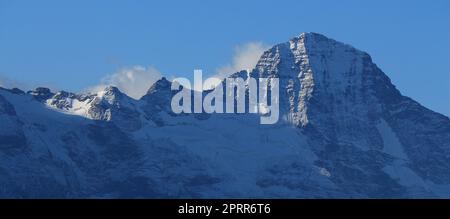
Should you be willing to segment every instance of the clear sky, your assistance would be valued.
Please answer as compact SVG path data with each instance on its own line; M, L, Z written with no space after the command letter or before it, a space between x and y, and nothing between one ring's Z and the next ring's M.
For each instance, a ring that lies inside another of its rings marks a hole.
M424 105L439 112L450 116L450 0L420 1L362 1L358 0L326 1L231 1L138 1L134 0L124 1L77 0L70 1L28 0L0 0L0 80L35 86L48 86L73 91L79 91L98 84L108 76L122 69L139 65L160 72L164 75L192 77L194 68L201 68L208 74L214 74L221 68L232 65L236 52L249 45L269 46L286 41L302 32L317 32L354 46L369 53L377 64L392 80L402 93L415 99Z

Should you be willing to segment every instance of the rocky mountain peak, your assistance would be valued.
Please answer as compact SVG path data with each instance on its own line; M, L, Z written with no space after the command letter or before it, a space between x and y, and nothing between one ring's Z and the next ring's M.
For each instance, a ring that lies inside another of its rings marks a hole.
M45 101L55 95L49 88L41 87L39 87L34 90L26 92L31 95L37 100L43 102L41 101Z
M151 86L147 92L147 94L152 94L159 91L166 90L170 91L171 89L171 82L164 77L163 77L157 81Z
M113 104L113 103L121 100L126 95L120 91L117 87L113 86L110 85L110 86L105 87L103 90L97 93L97 97L105 100L111 104ZM129 99L128 97L127 99Z
M103 90L105 95L111 95L109 96L115 95L119 95L123 93L116 87L114 86L109 85L111 86L104 87L106 88L104 89Z
M337 114L342 115L352 114L367 117L368 111L379 111L379 106L374 106L380 102L380 96L388 94L394 97L400 94L391 83L387 76L373 63L371 57L366 53L344 43L339 42L317 33L304 33L292 38L287 42L279 44L264 52L251 75L259 77L278 77L280 81L280 108L285 114L286 120L297 125L303 126L310 123L314 113L313 111L320 112L322 116L328 114L333 115Z

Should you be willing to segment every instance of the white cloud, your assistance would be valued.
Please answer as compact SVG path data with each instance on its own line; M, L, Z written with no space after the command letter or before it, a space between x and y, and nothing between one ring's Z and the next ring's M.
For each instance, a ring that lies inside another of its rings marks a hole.
M110 85L115 86L132 98L138 99L144 95L154 82L155 82L162 77L160 72L155 67L145 67L137 65L132 67L124 68L113 74L109 75L102 79L99 85L88 88L86 91L91 92L97 92L103 90L105 87ZM215 75L212 76L219 79L222 79L236 72L243 70L249 70L253 69L263 52L268 49L268 46L260 42L249 42L235 47L235 50L231 64L230 64L217 68ZM9 79L0 75L0 86L8 88L14 87L25 88L29 88L30 86ZM209 85L208 87L213 87L213 85Z
M218 68L213 76L214 77L219 79L223 79L236 72L243 70L251 70L255 67L257 63L264 51L266 51L269 47L261 42L250 42L235 47L235 49L231 64L226 65ZM215 87L212 83L211 85L206 85L209 87Z
M225 76L229 76L229 75L238 71L250 69L250 70L254 68L263 52L269 48L269 47L260 42L250 42L245 44L237 46L235 50L231 64L221 67L217 69L216 75Z
M102 79L100 84L96 86L89 88L88 91L93 92L97 92L103 89L107 86L111 85L116 87L123 92L129 96L133 98L138 99L142 97L155 82L161 78L161 74L156 68L152 67L132 66L134 67L124 68L113 74L109 75Z

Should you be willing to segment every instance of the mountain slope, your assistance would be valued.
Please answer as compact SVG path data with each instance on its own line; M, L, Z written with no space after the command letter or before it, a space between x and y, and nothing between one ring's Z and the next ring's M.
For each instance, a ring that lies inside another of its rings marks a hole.
M369 198L390 197L450 197L450 119L427 109L408 97L402 96L389 79L372 61L369 54L316 33L304 33L288 42L276 45L264 53L253 70L235 73L231 77L276 77L280 79L280 121L273 125L260 125L258 114L174 114L169 105L174 92L170 90L171 82L164 78L155 83L141 100L134 100L111 86L96 94L74 94L62 91L54 93L44 87L25 93L18 90L0 89L0 197L193 197L232 198L249 197L332 198L355 197Z

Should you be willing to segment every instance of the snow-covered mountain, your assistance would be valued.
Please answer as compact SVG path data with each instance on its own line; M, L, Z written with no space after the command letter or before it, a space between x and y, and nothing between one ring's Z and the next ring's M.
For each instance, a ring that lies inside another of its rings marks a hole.
M75 94L62 91L55 93L43 87L26 93L17 89L0 89L0 197L45 198L73 197L184 198L311 198L450 197L450 118L432 111L400 93L381 70L373 63L369 55L350 46L315 33L304 33L288 42L279 44L264 52L254 70L237 72L231 77L278 77L280 81L280 121L273 125L260 125L258 114L173 114L169 104L174 92L170 90L171 82L164 78L156 82L140 100L133 100L113 86L94 94Z

